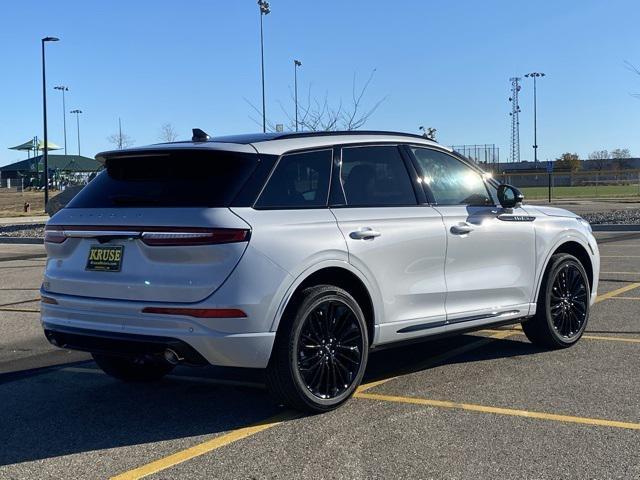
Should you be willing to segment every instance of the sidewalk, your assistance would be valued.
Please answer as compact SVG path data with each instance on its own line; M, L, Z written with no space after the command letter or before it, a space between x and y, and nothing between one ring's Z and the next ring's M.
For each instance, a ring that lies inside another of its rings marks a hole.
M15 217L10 217L0 218L0 225L30 224L42 223L46 223L49 219L49 215L43 215L41 216L37 216Z

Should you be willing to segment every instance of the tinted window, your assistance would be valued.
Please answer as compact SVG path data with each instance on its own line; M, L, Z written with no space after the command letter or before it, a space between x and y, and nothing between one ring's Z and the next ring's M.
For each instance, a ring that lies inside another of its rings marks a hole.
M481 175L476 171L450 155L434 150L416 147L412 148L422 172L423 180L433 194L438 205L493 205Z
M373 146L369 147L351 147L342 149L342 156L341 179L348 206L376 206L415 205L417 202L411 181L402 158L396 146Z
M257 207L268 208L306 208L326 206L327 201L332 160L332 150L316 151L285 155L281 158L256 204Z
M183 150L174 152L130 153L115 157L107 158L105 163L106 169L95 178L69 203L68 208L150 207L227 207L250 176L258 163L257 157L253 155L211 151L201 152Z

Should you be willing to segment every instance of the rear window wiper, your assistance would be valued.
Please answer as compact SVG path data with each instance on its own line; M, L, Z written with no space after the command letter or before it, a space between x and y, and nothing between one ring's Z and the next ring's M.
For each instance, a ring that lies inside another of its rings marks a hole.
M160 203L158 199L154 199L149 197L139 196L127 194L118 194L114 195L111 195L108 197L110 201L117 205L156 205Z

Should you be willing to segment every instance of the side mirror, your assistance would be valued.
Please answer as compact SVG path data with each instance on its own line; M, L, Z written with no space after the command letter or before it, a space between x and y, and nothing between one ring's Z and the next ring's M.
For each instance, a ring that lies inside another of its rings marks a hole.
M515 187L511 185L506 184L502 184L498 186L497 192L498 200L503 208L512 208L519 207L522 203L524 199L524 195Z

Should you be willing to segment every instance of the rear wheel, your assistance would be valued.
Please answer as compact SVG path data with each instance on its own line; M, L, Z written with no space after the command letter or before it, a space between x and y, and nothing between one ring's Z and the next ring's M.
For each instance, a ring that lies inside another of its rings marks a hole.
M321 285L304 290L296 308L284 317L277 335L267 373L267 381L269 389L276 399L282 403L297 409L310 412L322 412L334 409L346 401L353 394L363 377L368 357L368 338L366 322L361 309L353 297L346 291L335 286Z
M587 274L582 265L577 258L571 255L561 253L552 256L541 285L535 317L522 323L523 330L529 340L536 345L553 348L562 348L570 346L576 343L582 335L588 322L590 301L590 288Z
M142 359L114 356L92 353L95 362L105 373L120 380L141 382L158 380L173 370L174 366L163 360Z

